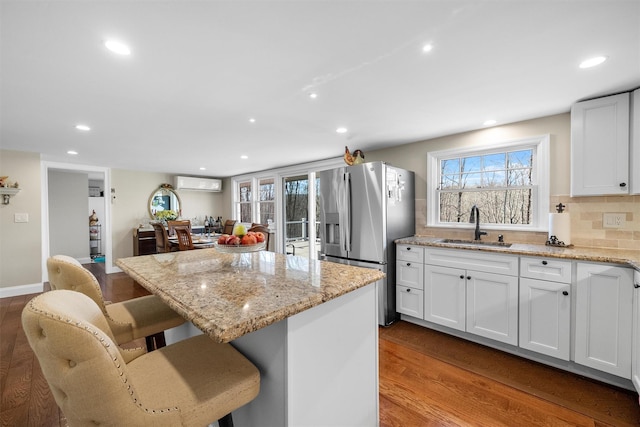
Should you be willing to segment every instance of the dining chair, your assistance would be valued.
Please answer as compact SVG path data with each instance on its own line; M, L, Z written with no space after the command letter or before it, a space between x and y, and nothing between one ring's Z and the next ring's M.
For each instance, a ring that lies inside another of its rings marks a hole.
M168 237L167 231L162 223L154 222L152 225L154 229L155 233L156 243L156 249L157 253L166 253L171 251L171 247L169 242Z
M180 227L175 229L177 235L179 248L180 251L189 250L194 250L194 245L191 237L191 233L185 228Z
M94 275L86 269L74 258L64 255L56 255L47 259L47 268L50 287L54 290L71 290L87 295L98 305L110 326L117 343L121 344L145 337L147 347L150 351L165 345L164 331L184 323L185 319L174 311L155 295L149 295L115 303L105 303L99 283Z
M223 230L222 233L225 234L232 234L233 232L234 227L237 221L235 220L226 220L224 224Z
M247 231L262 232L265 237L265 250L269 250L269 240L270 236L269 229L268 227L262 224L253 224L253 226Z
M191 221L189 220L167 220L168 235L172 237L175 233L175 229L178 227L187 228L190 234L192 230L191 227Z
M58 406L62 411L69 425L156 426L205 426L217 420L220 426L233 426L232 412L255 398L260 390L260 375L258 369L236 349L229 344L216 343L206 335L202 334L148 353L142 348L126 350L119 347L104 315L92 299L81 293L65 290L54 290L35 297L22 310L22 325L30 346L37 357L40 367Z

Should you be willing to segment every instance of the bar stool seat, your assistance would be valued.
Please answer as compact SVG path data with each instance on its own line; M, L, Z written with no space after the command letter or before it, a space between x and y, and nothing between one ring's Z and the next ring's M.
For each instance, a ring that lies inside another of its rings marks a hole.
M97 304L84 294L67 290L54 290L37 296L26 305L22 314L22 324L30 345L36 355L56 402L68 420L69 425L204 426L218 420L221 426L233 426L231 412L254 399L259 394L260 376L258 369L231 345L215 343L205 335L196 336L145 354L143 349L125 350L116 345L109 324Z
M117 344L123 344L141 338L147 338L147 348L151 350L165 345L164 331L184 323L185 319L174 311L155 295L150 295L132 299L122 302L106 304L98 282L94 275L86 269L74 258L64 255L57 255L47 259L47 266L50 284L52 289L57 290L65 289L82 293L88 296L98 305L110 326Z

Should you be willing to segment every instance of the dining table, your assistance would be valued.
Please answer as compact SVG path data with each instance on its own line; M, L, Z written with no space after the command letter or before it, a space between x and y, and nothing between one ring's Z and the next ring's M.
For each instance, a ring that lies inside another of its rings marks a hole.
M203 234L191 234L194 249L199 249L210 248L214 247L220 234L213 234L209 235ZM178 238L174 235L175 236L169 236L168 240L171 248L179 248Z
M122 270L188 320L187 324L167 332L167 344L202 332L217 342L229 342L253 362L261 372L261 391L256 399L233 413L237 424L250 426L345 425L374 426L379 424L378 391L378 339L377 300L384 274L381 270L358 267L265 251L246 252L217 247L198 250L165 253L117 259L116 263Z

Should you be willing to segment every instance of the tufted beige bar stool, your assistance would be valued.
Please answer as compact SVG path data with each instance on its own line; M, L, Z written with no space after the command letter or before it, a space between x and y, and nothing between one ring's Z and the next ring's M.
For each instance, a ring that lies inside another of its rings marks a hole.
M26 305L22 313L22 324L29 343L35 354L54 397L70 426L204 426L218 419L220 426L233 426L231 412L251 401L258 395L260 386L260 373L254 365L229 344L217 344L204 334L146 353L143 348L125 350L117 346L106 318L97 305L87 295L67 290L54 290L37 296Z
M49 280L52 289L57 290L65 289L80 292L91 298L98 306L106 318L115 338L116 343L121 344L140 338L145 337L148 351L165 345L164 331L184 323L185 319L170 308L156 296L150 295L116 303L105 304L99 284L95 276L81 265L78 261L71 257L63 255L57 255L47 259L47 265Z

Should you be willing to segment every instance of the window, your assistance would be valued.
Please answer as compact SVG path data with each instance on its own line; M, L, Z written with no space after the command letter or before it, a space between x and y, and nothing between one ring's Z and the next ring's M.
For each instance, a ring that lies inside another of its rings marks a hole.
M258 180L259 192L258 211L259 223L267 225L274 221L275 221L275 191L274 178L266 178Z
M252 221L253 204L252 193L252 181L239 182L237 189L238 193L237 202L237 216L240 222L244 222L251 223Z
M546 230L546 216L549 204L548 172L548 135L527 139L497 144L479 149L457 149L428 153L428 165L429 179L427 185L427 196L428 226L468 226L471 210L474 205L478 207L481 213L480 222L487 228L533 230Z

